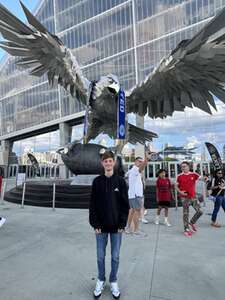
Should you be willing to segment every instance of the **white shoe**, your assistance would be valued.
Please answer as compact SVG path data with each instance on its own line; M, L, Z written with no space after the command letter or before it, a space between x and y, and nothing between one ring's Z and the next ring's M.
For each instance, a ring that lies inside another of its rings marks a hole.
M159 218L156 218L154 223L157 225L159 225Z
M143 237L147 237L147 234L144 232L140 230L136 230L138 231L134 231L133 234L139 236Z
M169 220L165 220L164 224L169 227L172 225L167 221Z
M105 281L100 281L98 278L97 280L95 289L93 293L95 298L99 298L101 295L105 285Z
M0 227L4 226L3 225L6 221L6 219L2 217L0 219Z
M128 227L125 227L125 231L123 231L127 234L131 234L132 233L132 229L131 231L130 227L126 226Z
M147 219L143 218L141 220L142 223L146 224L150 223L149 222Z
M110 288L112 295L115 299L119 299L120 295L119 286L118 288L118 283L116 282L111 282L110 284Z

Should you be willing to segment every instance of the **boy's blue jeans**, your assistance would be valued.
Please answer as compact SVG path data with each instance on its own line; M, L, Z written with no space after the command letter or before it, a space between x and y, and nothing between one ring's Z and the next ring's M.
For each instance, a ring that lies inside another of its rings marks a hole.
M98 279L101 281L105 281L105 262L106 248L108 240L108 236L110 235L111 249L111 271L109 279L109 282L116 282L117 280L117 276L119 265L119 259L120 249L122 238L122 233L101 233L97 234L96 232L97 255L98 275Z

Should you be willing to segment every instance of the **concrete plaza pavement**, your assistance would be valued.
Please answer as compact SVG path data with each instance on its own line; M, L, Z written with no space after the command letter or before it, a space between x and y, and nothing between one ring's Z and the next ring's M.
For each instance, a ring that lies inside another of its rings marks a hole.
M8 220L0 230L0 300L87 300L93 298L92 294L96 280L96 255L94 234L88 223L88 210L58 209L53 211L49 208L31 207L27 206L22 210L20 206L4 202L6 203L0 206L0 215L5 216ZM153 223L156 210L150 210L147 217L151 222L141 227L149 235L146 237L133 236L124 234L121 251L119 277L119 284L121 291L121 299L130 300L225 300L225 216L221 208L218 219L224 226L218 230L210 226L210 217L207 213L211 212L212 204L207 202L207 206L203 208L205 213L199 221L199 231L191 238L187 238L182 235L182 210L170 208L170 220L173 226L169 228L162 224L158 226ZM111 299L108 282L101 299ZM108 246L106 265L107 275L109 274L110 264L110 250Z

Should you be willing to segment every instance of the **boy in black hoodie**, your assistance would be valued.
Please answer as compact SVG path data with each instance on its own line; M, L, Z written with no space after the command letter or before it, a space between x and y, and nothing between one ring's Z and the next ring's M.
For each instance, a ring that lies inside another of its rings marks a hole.
M109 279L110 287L113 297L117 299L120 297L120 293L117 282L117 275L119 264L119 256L122 237L122 233L126 225L129 209L127 188L125 180L121 177L114 174L113 171L115 163L114 154L110 151L106 151L102 156L102 163L104 170L104 174L95 178L92 185L92 190L89 213L89 217L90 225L94 228L96 236L97 252L98 278L94 292L96 298L100 297L105 283L105 258L106 248L108 240L108 236L110 236L111 248L111 271Z

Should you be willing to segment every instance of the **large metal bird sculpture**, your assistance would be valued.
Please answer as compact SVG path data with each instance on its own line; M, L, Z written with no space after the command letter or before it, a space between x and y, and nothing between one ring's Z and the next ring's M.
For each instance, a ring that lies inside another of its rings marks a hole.
M41 76L46 73L50 84L53 85L56 80L67 90L69 89L71 95L75 97L89 108L88 113L88 132L85 140L88 142L93 139L101 133L104 133L115 139L117 134L117 108L118 94L120 86L117 76L110 74L102 77L93 83L84 77L76 59L70 50L66 48L57 36L51 34L31 13L21 2L21 4L28 21L32 28L26 25L9 12L4 6L0 4L0 32L6 41L0 42L0 47L13 56L23 57L17 63L18 66L30 69L30 74L36 76ZM139 142L143 144L147 141L151 141L153 137L157 137L157 134L148 131L127 123L126 129L127 133L127 141L134 143Z
M225 81L225 8L191 39L182 41L169 55L162 59L158 66L145 80L126 93L126 113L136 113L142 116L147 114L152 118L171 116L174 111L184 111L185 107L196 107L210 114L212 106L216 110L214 95L225 103L225 92L223 88ZM9 12L4 6L0 4L0 31L5 40L1 42L0 46L10 54L22 58L16 63L21 67L30 68L30 75L41 76L47 72L49 83L53 84L55 80L80 101L89 107L87 141L94 138L103 132L116 139L117 97L120 86L117 76L110 74L92 82L84 77L76 59L68 48L62 43L58 37L50 33L29 11L21 2L21 4L30 26L26 25ZM127 129L127 141L134 143L138 142L143 143L158 135L128 124Z

